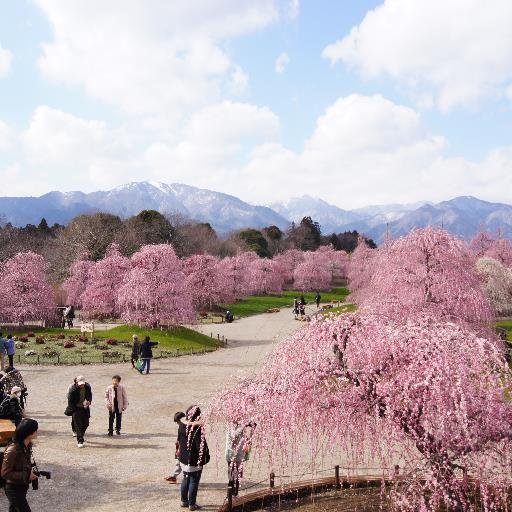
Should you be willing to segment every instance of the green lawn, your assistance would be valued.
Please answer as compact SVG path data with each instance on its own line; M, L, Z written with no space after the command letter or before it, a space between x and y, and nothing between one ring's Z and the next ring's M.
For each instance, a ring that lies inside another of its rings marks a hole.
M507 337L508 341L512 342L512 320L505 320L497 322L497 327L500 327L505 329L509 332L508 333Z
M299 291L286 291L279 294L251 296L232 304L224 304L220 306L224 311L229 310L237 317L244 317L264 312L271 308L291 307L293 303L293 299L303 294L305 299L308 304L314 303L315 292L311 292L303 293ZM346 297L349 293L348 288L336 288L328 292L321 292L322 303L334 301L340 301L344 302Z
M355 304L349 304L351 303L341 306L327 309L322 312L322 314L326 316L330 314L335 314L337 315L356 311L357 309L357 305Z
M55 328L36 328L17 330L13 332L18 338L29 333L44 338L45 344L36 344L36 337L29 337L27 342L23 342L23 347L16 349L15 362L26 364L73 364L130 361L132 335L137 334L141 342L146 335L150 336L152 341L156 341L160 344L153 349L154 357L172 357L185 354L200 353L215 350L218 346L217 341L207 336L187 328L179 327L173 330L143 329L135 326L121 325L108 330L96 331L91 342L90 334L85 335L86 341L79 340L80 333L78 329L66 330ZM64 348L64 343L69 341L73 342L74 346L70 348ZM111 345L106 342L111 339L116 340L116 344ZM26 351L35 352L31 355L26 355ZM61 339L60 335L65 335L66 339Z

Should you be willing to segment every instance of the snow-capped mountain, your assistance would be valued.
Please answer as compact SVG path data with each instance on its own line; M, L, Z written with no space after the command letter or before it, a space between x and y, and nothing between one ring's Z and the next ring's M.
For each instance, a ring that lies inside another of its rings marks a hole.
M221 234L248 227L258 228L274 225L286 230L292 221L298 223L304 216L309 216L320 224L324 234L355 230L380 242L388 235L395 237L405 234L415 227L438 226L466 239L483 229L512 238L512 205L488 202L472 197L464 196L435 204L427 202L370 206L353 210L346 210L307 195L268 207L249 204L233 196L177 183L172 184L147 181L127 184L110 190L90 193L76 192L51 192L39 197L0 197L0 218L15 225L38 224L43 216L49 224L58 223L65 224L81 213L104 212L113 213L125 218L136 214L145 209L153 209L165 214L179 213L189 218L202 222L208 222Z
M15 225L36 224L44 217L49 224L58 223L65 224L78 214L100 212L112 213L125 218L136 214L145 209L157 210L165 214L179 213L189 218L202 222L208 222L220 233L226 233L233 230L249 227L259 228L271 225L276 225L285 230L290 222L268 207L251 205L233 196L221 193L180 184L168 184L150 181L130 183L110 190L89 193L75 192L51 192L39 197L8 197L0 198L0 216Z

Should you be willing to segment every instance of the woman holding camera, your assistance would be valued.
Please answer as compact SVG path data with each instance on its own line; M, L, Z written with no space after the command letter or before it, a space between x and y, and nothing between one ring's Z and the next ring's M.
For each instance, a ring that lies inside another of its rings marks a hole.
M28 487L30 482L37 480L37 476L32 469L32 442L37 437L38 423L32 419L23 419L17 427L14 436L13 443L9 445L5 451L1 471L1 476L6 480L5 489L5 493L9 502L9 512L32 512L26 498Z

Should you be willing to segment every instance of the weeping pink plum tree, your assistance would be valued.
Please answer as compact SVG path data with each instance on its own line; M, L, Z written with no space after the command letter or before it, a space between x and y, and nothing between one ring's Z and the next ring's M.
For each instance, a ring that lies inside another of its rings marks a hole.
M252 284L250 279L250 275L248 270L251 262L255 261L258 257L254 252L245 252L233 257L227 257L220 260L216 266L216 285L220 291L223 303L230 303L248 296L252 293Z
M198 310L207 309L211 309L214 303L218 303L222 300L222 296L218 280L216 274L216 267L219 261L216 257L204 253L199 255L194 255L183 260L183 271L186 277L186 286L192 300L194 307Z
M361 295L370 283L375 266L375 262L374 260L378 251L369 247L361 236L356 247L350 257L347 274L351 293L350 296L353 301L358 302Z
M88 282L91 271L94 266L94 262L86 260L78 260L71 266L70 275L63 284L63 287L67 294L67 303L72 304L81 308L82 306L82 302L81 297L85 290Z
M277 262L280 266L283 276L285 283L290 284L293 282L293 275L294 271L298 264L304 260L304 252L297 249L289 249L275 256L274 256L273 260Z
M507 493L488 495L486 484L502 488L512 484L509 468L512 461L511 431L512 403L508 397L512 383L510 370L503 357L501 342L493 338L481 338L466 326L420 315L400 324L380 316L353 314L316 321L279 345L258 375L234 383L212 399L208 413L212 419L231 422L253 421L257 424L252 443L270 458L273 465L294 453L300 440L309 439L312 454L325 442L332 453L338 449L349 465L356 465L370 455L385 468L391 468L399 460L403 477L392 494L395 509L411 512L446 510L473 511L466 476L477 477L482 483L479 490L493 504L484 510L502 510L497 500L507 498Z
M318 264L313 258L308 258L307 260L297 266L294 272L294 288L302 291L325 290L330 290L332 279L332 274L327 265Z
M120 254L118 244L113 243L108 249L104 258L96 262L89 272L85 290L81 296L82 306L89 316L98 318L115 317L119 317L120 311L118 306L117 293L131 267L130 260Z
M195 315L192 300L186 285L185 276L182 270L182 264L171 245L162 244L158 245L146 245L131 257L131 269L119 290L117 295L122 317L125 321L151 327L157 327L161 325L177 326L182 323L194 321Z
M489 325L494 316L491 306L482 288L481 280L474 268L474 259L464 243L444 230L430 227L423 229L417 229L379 249L373 263L374 269L369 285L358 293L359 306L364 310L378 312L397 319L405 318L420 312L426 312L436 317L457 319L475 325Z
M271 293L277 293L282 291L284 279L279 263L266 258L260 258L252 261L248 269L250 277L250 286L253 292L266 294Z
M512 267L512 242L507 239L499 238L494 241L485 253L485 256L490 257L500 262L504 265L508 267Z
M482 276L484 283L484 290L497 316L506 316L512 314L512 269L505 266L499 261L488 257L482 257L477 260L476 267L477 272Z
M5 262L0 268L0 318L8 322L14 322L22 324L28 320L50 320L56 317L56 302L53 288L48 282L46 276L47 266L42 256L32 252L24 252L17 254Z
M474 254L477 259L484 256L492 245L495 239L489 232L481 231L474 236L469 243L469 248Z

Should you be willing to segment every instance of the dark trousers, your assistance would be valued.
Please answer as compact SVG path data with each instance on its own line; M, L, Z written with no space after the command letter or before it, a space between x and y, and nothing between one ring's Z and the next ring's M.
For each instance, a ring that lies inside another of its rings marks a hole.
M196 500L199 484L201 478L202 470L194 472L187 473L183 471L183 479L181 485L181 502L187 503L191 506L196 505Z
M137 355L132 354L131 357L131 362L132 368L135 368L135 362L137 361L139 356Z
M77 436L77 443L84 443L84 436L87 429L89 425L89 414L87 410L83 408L77 408L73 415L73 419Z
M72 432L75 433L76 433L76 430L73 415L71 418L71 424Z
M27 493L28 489L28 485L17 485L9 483L6 483L5 488L5 493L7 498L9 502L9 512L32 512L26 498Z
M232 461L228 463L228 480L229 478L228 487L232 488L233 495L236 496L238 495L240 480L242 477L242 471L241 462Z
M120 432L121 428L122 414L118 409L116 409L112 411L109 411L109 433L113 433L114 417L115 419L115 428L116 432Z
M9 365L12 369L14 366L14 355L8 355L9 363Z
M150 371L150 367L151 359L149 358L143 358L143 363L139 371L141 372L139 373L143 373L146 368L146 373L147 375Z

